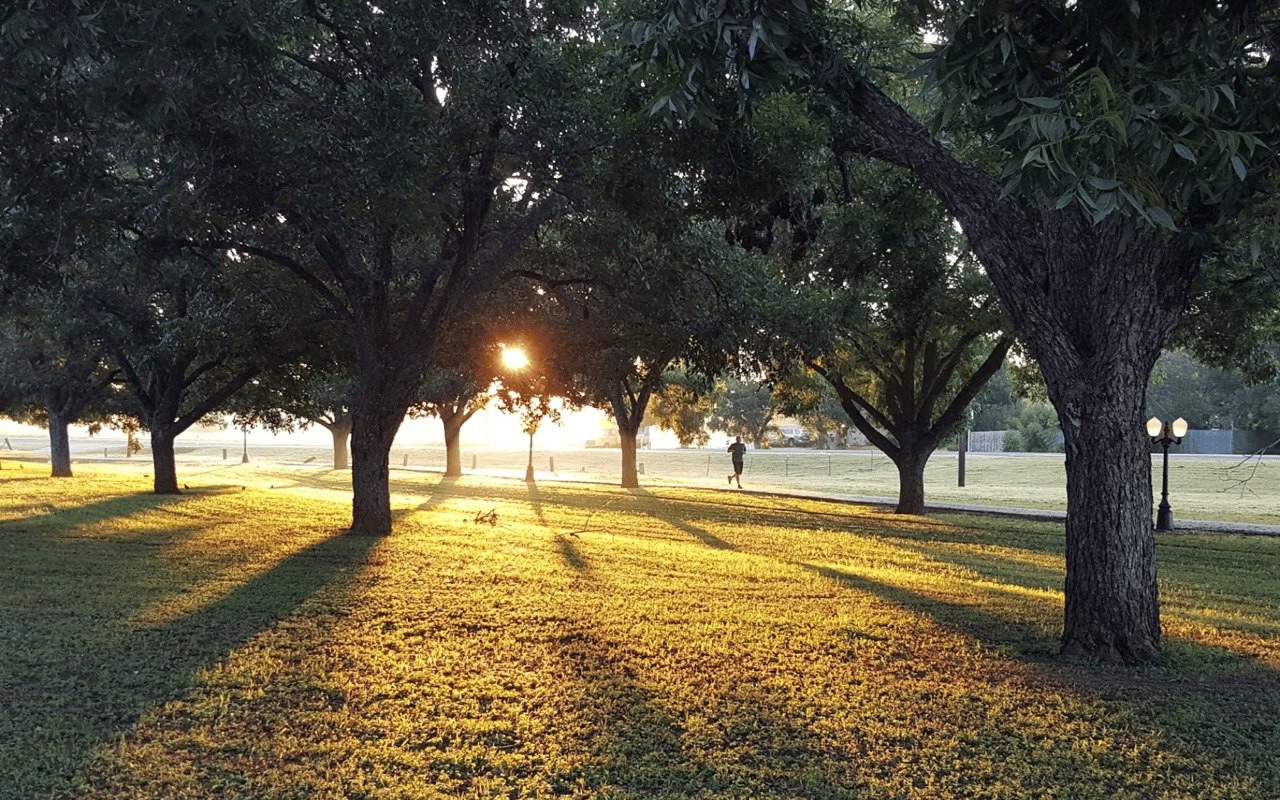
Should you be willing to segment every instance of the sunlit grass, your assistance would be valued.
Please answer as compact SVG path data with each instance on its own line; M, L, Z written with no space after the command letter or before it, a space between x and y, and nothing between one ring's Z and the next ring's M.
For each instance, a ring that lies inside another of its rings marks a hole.
M1055 655L1062 610L1061 529L1015 520L896 518L823 502L663 487L629 492L610 487L396 474L396 533L382 540L341 535L349 513L348 477L325 470L254 468L200 481L182 498L155 498L141 475L89 471L70 481L0 479L0 647L0 750L0 797L154 798L731 797L880 798L1274 798L1280 790L1280 541L1177 534L1159 539L1167 665L1135 671L1061 662Z

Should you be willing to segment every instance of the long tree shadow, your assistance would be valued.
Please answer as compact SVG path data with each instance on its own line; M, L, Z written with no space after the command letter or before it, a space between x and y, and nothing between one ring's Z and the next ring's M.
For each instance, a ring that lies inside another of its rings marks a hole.
M451 476L440 476L430 488L430 492L425 500L417 506L418 510L428 510L436 507L447 500L456 497L460 478Z
M87 615L78 620L63 613L47 613L5 626L5 639L41 641L42 648L25 663L12 664L0 693L0 707L12 731L25 731L24 740L0 747L0 773L11 777L9 787L0 788L0 798L46 796L66 785L91 759L96 748L132 728L147 709L179 696L194 684L200 670L214 664L258 634L308 605L308 613L332 614L336 606L346 605L356 590L355 579L380 538L334 535L292 554L191 613L156 626L132 628L115 618ZM90 574L87 578L98 582L139 578L135 575ZM77 600L68 599L65 611L75 612ZM106 586L85 589L105 593ZM118 630L113 637L102 628Z
M1042 643L1053 639L1046 639L1046 632L1042 628L987 611L977 606L950 602L842 570L805 563L797 563L804 569L836 581L859 591L874 595L901 607L929 616L942 625L984 643L1004 643L1013 642Z
M62 506L41 502L31 503L14 511L32 516L5 521L5 525L16 529L43 530L56 535L64 535L68 529L91 527L112 519L129 516L167 507L185 501L182 495L123 494L94 502L82 503L77 499L73 505ZM51 521L56 524L47 525Z
M737 547L703 529L691 524L685 519L676 514L669 504L647 490L642 488L634 488L627 491L634 496L644 498L653 502L646 504L645 510L651 516L679 530L689 534L713 549L737 551Z
M589 746L594 754L591 767L574 776L549 775L554 789L568 792L575 779L596 790L608 787L619 797L845 797L853 788L827 775L816 775L802 764L845 762L853 754L827 742L791 713L785 694L771 694L746 685L724 685L691 715L679 697L684 681L680 674L642 676L636 671L651 666L634 660L634 652L621 643L598 635L586 622L562 628L554 646L561 672L575 676L582 690L581 706L588 710ZM771 731L767 738L754 735L759 730Z

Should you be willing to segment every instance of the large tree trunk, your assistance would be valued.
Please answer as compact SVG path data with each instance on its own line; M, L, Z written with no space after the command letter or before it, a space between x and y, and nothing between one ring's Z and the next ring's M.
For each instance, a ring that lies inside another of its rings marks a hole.
M637 466L637 445L638 433L637 429L619 425L618 428L621 445L621 488L640 488Z
M380 536L389 535L392 527L389 484L389 464L391 447L405 412L376 407L372 409L356 409L352 435L352 463L353 517L350 532L354 534Z
M621 443L622 473L620 484L622 488L639 488L636 454L638 432L642 424L655 385L658 381L656 377L651 377L647 380L641 381L639 387L633 389L627 380L617 381L611 388L609 394L610 404L613 410ZM661 369L655 369L651 375L656 376L661 374Z
M68 423L64 416L56 409L51 406L46 409L48 416L48 426L50 441L50 458L52 470L51 477L72 477L71 457L69 444Z
M1057 403L1079 412L1074 424L1063 418L1069 512L1066 525L1067 559L1065 623L1062 644L1064 653L1108 662L1143 663L1159 662L1161 634L1152 516L1151 461L1143 422L1147 370L1131 369L1128 381L1108 381L1115 391L1101 397L1082 391ZM1100 442L1119 443L1116 448L1098 446Z
M349 418L347 420L333 423L322 423L331 433L333 449L333 470L345 470L350 468L348 456L348 446L352 430L352 423Z
M167 426L157 425L152 428L150 436L153 462L153 490L155 494L166 495L174 495L181 494L176 477L176 462L174 448L175 435L170 432Z
M460 433L463 425L470 416L462 412L450 410L442 407L439 412L443 425L446 454L446 467L444 477L461 477L463 473L460 445Z
M900 448L893 459L899 475L899 494L895 514L923 515L925 505L924 473L927 462L935 447L930 446L913 448L905 447Z

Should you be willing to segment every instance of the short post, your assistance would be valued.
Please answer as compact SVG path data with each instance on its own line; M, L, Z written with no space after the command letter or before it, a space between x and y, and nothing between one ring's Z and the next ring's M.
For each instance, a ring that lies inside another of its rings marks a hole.
M223 448L222 455L224 461L228 458L228 452L227 448Z
M549 460L549 472L555 473L554 457L550 455Z
M638 474L642 475L645 474L645 470L644 463L640 462L638 465Z
M406 452L403 457L403 460L402 465L407 467L408 463L408 453Z
M107 448L104 448L104 459L108 457L108 452Z
M968 432L964 432L958 435L958 487L965 487L965 458L967 450Z
M471 468L473 471L477 469L477 458L475 454L473 454Z

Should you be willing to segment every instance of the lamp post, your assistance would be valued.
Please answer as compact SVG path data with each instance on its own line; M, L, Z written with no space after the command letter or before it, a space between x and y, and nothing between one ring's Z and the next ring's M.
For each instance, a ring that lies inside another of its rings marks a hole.
M1163 422L1158 418L1154 417L1146 422L1146 430L1154 444L1161 444L1163 452L1162 492L1157 514L1155 529L1159 531L1174 531L1171 509L1168 499L1168 453L1170 445L1180 443L1187 430L1187 423L1182 417L1168 423Z
M529 458L526 473L525 480L528 484L535 482L533 461L533 455L534 431L531 427L529 431Z

